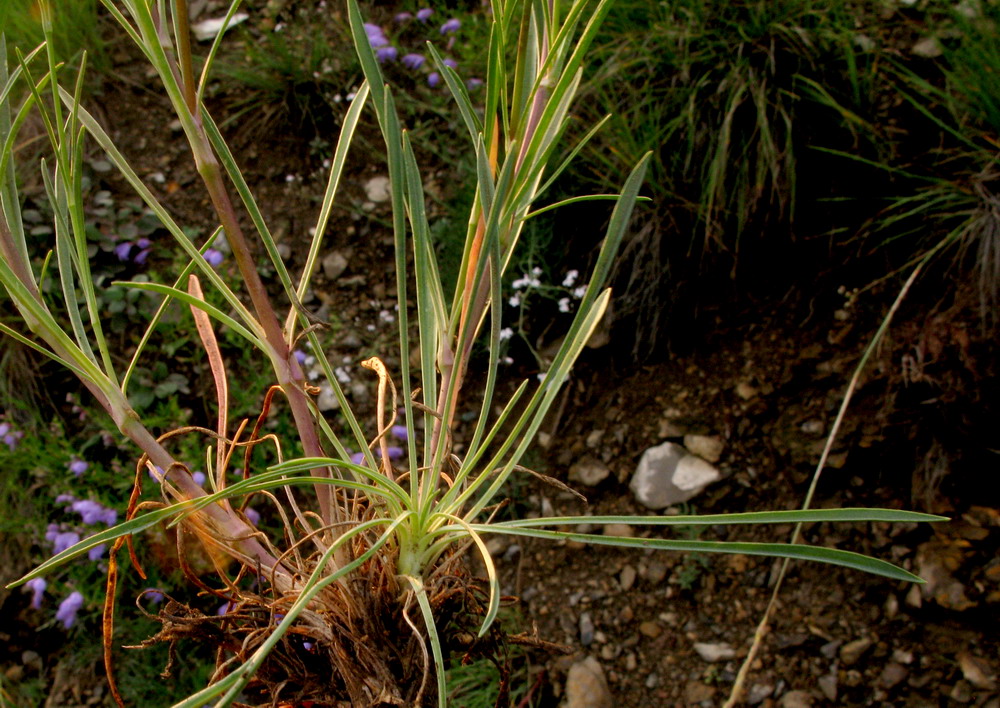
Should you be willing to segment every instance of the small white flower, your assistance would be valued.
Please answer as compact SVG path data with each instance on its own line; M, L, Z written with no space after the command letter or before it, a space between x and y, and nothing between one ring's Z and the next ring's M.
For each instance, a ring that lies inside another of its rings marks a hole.
M579 299L583 297L586 292L586 286L582 286L575 288L572 292L573 298Z
M547 376L547 372L541 372L536 375L536 377L539 382L543 382Z
M347 94L346 99L348 102L353 101L356 96L356 93L352 91Z
M518 307L521 303L520 296L516 294L511 296L508 302L510 306L514 307Z
M509 340L513 335L514 333L512 328L506 327L502 328L499 334L499 337L501 341Z
M348 384L352 381L347 371L346 367L336 367L334 372L337 379L341 384Z
M560 312L566 313L570 312L570 299L567 297L559 299L558 306Z
M540 276L542 274L542 270L538 267L533 267L531 271L531 274L536 277Z
M376 331L376 325L372 323L371 323L366 326L367 331L372 332Z
M286 174L285 179L286 183L291 183L295 181L296 177L295 175L291 174Z
M382 309L379 314L379 318L384 322L391 323L395 321L395 317L392 313L387 310Z
M562 285L565 287L571 287L575 282L580 273L574 269L569 271L568 271L563 280Z
M530 279L526 276L522 277L513 281L512 286L514 290L518 290L525 287L530 283Z
M501 359L501 363L506 364L504 365L509 365L513 363L513 358L509 356L505 356Z

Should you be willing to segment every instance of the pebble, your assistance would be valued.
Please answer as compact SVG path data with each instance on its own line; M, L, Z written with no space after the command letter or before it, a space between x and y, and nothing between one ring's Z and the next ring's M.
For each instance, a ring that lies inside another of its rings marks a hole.
M704 643L696 642L693 646L695 650L703 660L710 662L716 662L734 658L736 654L732 646L727 643Z
M753 399L757 394L757 390L747 382L741 382L736 386L735 391L736 395L743 400L747 401Z
M611 708L613 703L601 665L594 657L590 656L573 664L568 671L565 687L565 699L564 708Z
M617 523L604 525L603 533L607 536L617 536L630 538L634 536L634 530L630 525Z
M778 703L781 708L810 708L813 704L813 697L809 692L801 690L793 690L783 695Z
M653 585L658 585L663 582L667 575L668 571L667 565L662 562L654 560L650 562L646 569L645 577L648 582Z
M390 188L390 182L388 176L377 176L370 179L364 186L367 199L372 202L377 203L388 201L391 195Z
M619 585L623 591L628 591L633 585L636 579L637 574L635 568L632 566L627 564L622 569L619 576Z
M868 638L861 638L843 645L840 649L839 654L841 662L846 666L850 666L856 663L861 657L873 644L872 640Z
M890 689L898 685L908 677L909 673L908 669L899 663L893 662L889 662L883 669L878 678L878 685L885 689Z
M693 454L709 462L714 463L720 459L724 448L724 442L717 436L711 436L690 434L684 436L684 447Z
M335 280L344 273L349 265L347 258L339 251L331 251L322 260L322 265L324 276L329 280Z
M599 460L588 456L571 466L569 473L569 479L591 487L595 486L607 478L611 472L608 466Z
M639 626L639 630L644 636L655 639L661 635L664 629L657 623L653 621L643 621Z
M644 452L632 477L629 487L636 499L647 508L658 510L687 501L701 492L707 485L720 479L722 474L707 461L688 452L684 447L671 442L666 442L648 449Z
M332 386L327 382L323 382L320 386L320 392L317 398L317 406L320 411L325 412L338 409L340 405L339 401L335 395Z
M835 674L831 673L820 677L817 682L818 686L823 694L830 702L835 703L837 696L837 678Z
M685 687L684 693L686 705L697 705L703 702L712 700L716 692L715 687L709 686L699 681L689 681Z
M757 705L763 702L774 693L775 687L769 684L756 684L751 687L747 693L747 702L751 705Z
M585 612L580 614L579 623L580 642L582 646L585 647L589 646L594 640L595 627L589 612Z

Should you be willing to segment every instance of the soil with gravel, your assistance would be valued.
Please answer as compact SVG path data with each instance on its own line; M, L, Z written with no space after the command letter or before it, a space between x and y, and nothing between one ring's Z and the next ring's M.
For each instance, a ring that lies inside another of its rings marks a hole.
M995 364L954 333L958 324L976 326L966 306L933 325L927 293L893 329L893 338L869 366L820 480L815 507L884 506L946 513L954 521L940 525L820 524L805 528L805 542L869 553L915 571L930 582L918 587L824 566L792 563L746 685L746 703L764 706L1000 706L996 677L1000 668L1000 520L994 426L973 403L962 426L953 412L980 398L938 376L900 378L900 358L931 331L940 345L938 367L966 371L988 391L995 389ZM529 478L519 486L511 507L526 514L651 514L634 500L627 483L643 450L666 440L682 443L688 434L711 436L722 444L717 465L725 477L690 501L688 511L707 513L796 508L801 504L850 378L876 321L846 306L815 314L804 325L795 307L776 302L734 304L726 330L685 348L691 353L652 366L626 366L611 346L586 352L544 432L545 445L530 464L583 492L590 503ZM559 705L570 666L589 655L597 659L614 703L593 703L625 707L723 705L767 605L781 563L747 556L680 555L520 540L490 545L525 626L543 639L567 646L567 655L531 651L529 666L514 677L532 685L537 705ZM392 331L379 317L395 305L388 206L369 202L363 186L383 168L355 153L325 246L344 255L348 265L335 280L319 274L305 306L323 319L334 313L339 324L332 346L336 357L356 363L366 351L390 350ZM213 221L180 131L149 128L171 123L166 103L134 70L126 83L104 87L100 101L115 138L148 184L182 223L208 228ZM230 131L245 148L246 175L295 272L304 264L305 248L324 183L321 160L294 140L240 134L238 125ZM107 700L98 677L78 677L71 691L56 662L48 662L52 705L102 704ZM950 451L925 440L928 426L952 426L969 454L941 475L914 451L947 457ZM787 541L791 526L708 528L698 539ZM570 480L570 470L581 461L596 461L610 469L609 476L592 488ZM509 381L534 374L529 361L510 366ZM635 526L616 530L633 535L665 534ZM674 537L695 538L695 529L681 529ZM30 627L8 633L26 641Z

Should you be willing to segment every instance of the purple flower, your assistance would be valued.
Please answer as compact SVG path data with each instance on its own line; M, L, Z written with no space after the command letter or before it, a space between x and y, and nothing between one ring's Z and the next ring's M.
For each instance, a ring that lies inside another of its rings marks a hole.
M153 604L160 604L164 599L164 594L159 590L152 588L148 588L141 593L145 598Z
M423 55L416 53L410 53L403 56L401 61L405 67L414 70L419 69L425 62L425 58Z
M194 482L200 486L204 486L206 480L206 476L202 471L197 471L192 474L192 478Z
M82 595L79 591L75 591L61 602L56 614L56 619L62 623L66 629L71 628L75 621L77 613L84 603L84 599Z
M81 500L74 502L71 506L72 510L81 515L83 522L87 524L92 524L104 518L104 507L100 504L92 500Z
M376 50L376 58L379 63L384 63L387 61L395 61L398 56L398 50L392 46L384 46L386 47L381 47Z
M119 260L124 261L128 260L132 247L132 243L127 241L121 243L114 247L114 253L118 256Z
M468 89L473 90L483 85L483 80L478 78L470 78L466 83Z
M244 511L244 513L252 525L258 526L260 522L260 514L254 509L248 506Z
M387 450L388 456L390 460L394 460L401 459L404 455L404 451L402 447L398 446L388 446Z
M430 18L433 13L433 9L429 8L424 8L419 10L416 14L416 19L424 23Z
M350 461L354 464L359 466L363 465L365 460L365 456L363 452L357 452L350 455Z
M458 65L454 59L448 58L444 59L442 63L446 66L454 70L457 69Z
M70 503L76 501L76 497L71 494L61 494L56 497L55 501L57 504Z
M391 435L398 439L405 442L408 438L408 433L407 429L405 425L395 425L391 427Z
M78 533L70 531L56 533L52 539L53 543L53 553L57 555L74 545L80 542L80 537Z
M136 240L136 246L141 249L147 249L151 247L152 243L148 238L143 237Z
M455 18L451 18L445 23L441 26L439 31L442 35L457 32L461 26L461 22Z
M304 364L308 356L306 353L301 350L296 349L292 352L296 360L300 365Z
M105 551L106 546L105 544L101 544L91 549L88 553L88 557L90 560L95 562L100 559L103 555Z
M72 473L77 477L79 477L87 470L89 466L87 462L76 458L74 458L67 466Z
M203 257L213 268L218 267L222 262L224 258L223 254L219 251L210 247L205 252Z
M216 614L219 616L221 616L229 613L234 607L233 603L228 601L224 603L217 609Z
M139 251L132 259L135 264L141 265L145 263L151 251L151 248L146 248Z
M439 72L431 72L427 78L428 84L432 87L436 87L440 82L441 78Z
M164 475L164 471L160 466L155 466L155 470L147 467L147 472L150 478L155 482L159 483L163 481Z
M403 23L413 18L412 14L408 12L401 12L396 14L394 18L395 22L399 23Z
M40 610L44 592L47 587L47 583L42 577L37 577L30 580L25 583L25 588L32 591L31 607Z
M364 28L367 36L372 47L375 48L383 47L389 44L388 40L385 36L382 28L377 25L365 23Z
M7 444L12 452L16 447L18 442L24 435L23 431L15 430L8 422L0 423L0 436L5 444Z

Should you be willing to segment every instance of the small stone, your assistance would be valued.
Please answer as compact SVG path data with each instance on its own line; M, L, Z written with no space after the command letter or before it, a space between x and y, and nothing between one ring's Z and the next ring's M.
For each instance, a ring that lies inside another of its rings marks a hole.
M898 685L908 677L909 672L903 665L893 662L889 662L883 669L878 678L878 684L881 688L890 689Z
M685 448L675 443L668 442L648 449L643 453L629 486L638 501L650 509L660 509L687 501L702 491L707 485L720 479L721 473L708 462L687 452Z
M284 242L276 243L276 250L278 254L282 261L287 261L290 257L292 253L292 249L290 245Z
M949 694L950 698L954 701L960 703L969 703L972 699L972 686L968 681L961 679L953 686Z
M623 591L628 591L633 585L636 579L637 572L633 566L627 564L622 569L619 576L619 585Z
M613 646L609 644L605 644L607 645L602 646L600 652L601 658L607 661L612 661L615 657L615 650Z
M586 447L590 449L595 449L600 446L603 437L605 432L603 429L592 430L586 437L585 442Z
M734 658L736 654L732 646L727 643L704 643L696 642L693 646L695 650L703 660L710 662L716 662Z
M14 664L7 668L4 673L4 677L9 681L13 683L18 683L24 678L25 672L24 667L20 665Z
M684 436L684 430L673 421L668 418L663 418L659 420L658 427L658 434L659 438L679 438Z
M580 614L579 623L580 642L583 647L587 647L593 642L595 630L591 616L589 612L585 612Z
M913 55L924 58L935 58L941 56L943 52L942 46L936 37L930 36L922 39L915 43L910 50Z
M565 699L564 708L611 708L613 703L601 665L593 656L588 657L573 664L568 671L565 687Z
M684 693L685 699L685 705L698 705L705 701L710 701L714 696L716 692L715 687L709 686L699 681L690 681L685 687Z
M349 265L347 258L339 251L331 251L322 259L322 266L325 277L329 280L335 280L344 273Z
M625 660L625 664L626 670L630 672L635 671L638 665L637 659L634 653L627 653Z
M719 462L724 447L724 442L717 436L695 435L684 435L684 447L693 454L711 463Z
M645 680L644 684L647 689L652 689L656 687L659 683L659 678L658 674L654 673L650 673Z
M736 386L735 391L736 395L743 400L747 401L753 399L757 394L757 390L747 382L741 382Z
M831 673L820 677L817 682L818 686L829 702L836 703L837 695L837 676Z
M381 203L389 200L391 195L389 178L386 176L377 176L370 179L364 186L365 192L368 200L375 203Z
M786 693L782 696L778 703L779 708L810 708L813 704L813 697L809 692L801 690L794 690Z
M617 536L630 538L634 536L634 530L630 525L617 523L604 525L603 533L607 536Z
M596 486L610 475L610 470L608 466L599 460L588 456L571 466L569 473L569 479L591 487Z
M747 701L749 705L757 705L762 703L774 693L775 688L773 685L765 684L755 684L747 691Z
M340 403L334 393L332 386L327 382L323 382L320 386L320 392L317 398L317 407L322 412L339 409Z
M667 575L668 570L667 565L660 561L654 560L649 563L646 570L645 577L648 582L653 585L658 585L663 582Z
M841 662L846 666L850 666L856 663L861 657L873 644L872 640L868 638L861 638L843 645L840 649L839 654Z
M639 629L640 633L647 637L654 639L660 636L664 629L657 623L653 621L645 621L639 624Z
M967 652L960 652L957 658L964 678L977 689L992 691L996 689L996 675L992 672L990 667L984 659L975 656Z

